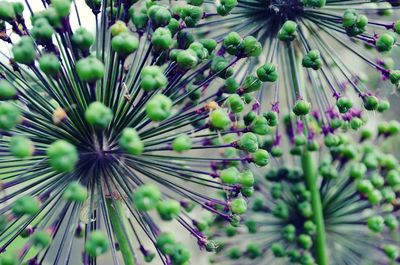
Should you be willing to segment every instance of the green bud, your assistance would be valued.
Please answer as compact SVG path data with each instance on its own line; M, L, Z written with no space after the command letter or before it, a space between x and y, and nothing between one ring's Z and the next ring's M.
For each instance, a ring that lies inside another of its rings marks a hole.
M175 251L175 247L176 243L175 237L172 233L166 232L164 232L159 235L156 240L156 245L164 255L170 255Z
M88 239L85 244L85 252L91 257L96 257L107 252L109 249L109 245L107 237L100 231L95 231L91 232Z
M289 20L287 20L282 26L278 33L278 36L279 40L284 41L293 41L297 36L297 23L293 21Z
M384 251L387 257L391 260L396 260L399 256L399 251L398 246L394 245L385 245L383 248Z
M240 84L232 77L230 77L225 80L224 88L223 88L225 93L231 94L236 93L240 86Z
M44 54L39 60L39 66L42 72L49 76L55 77L60 73L61 69L61 65L60 60L56 55L52 54Z
M111 121L113 117L113 115L112 110L103 104L103 103L97 101L90 104L85 112L85 118L88 123L94 126L96 126L103 129L107 127Z
M242 41L242 39L238 33L236 32L231 32L224 38L223 45L223 46L229 54L234 55L238 52L239 47Z
M389 79L392 84L398 87L400 86L400 70L391 70L389 75Z
M13 7L12 3L5 1L0 1L0 20L3 20L9 22L13 21L16 17L15 11Z
M250 76L246 76L243 82L242 86L244 91L247 93L258 91L262 86L263 84L257 77L249 75Z
M286 253L285 249L283 245L279 243L273 243L271 246L271 250L274 256L277 257L284 257Z
M248 132L249 133L244 133L241 137L238 142L238 145L240 149L245 150L251 153L253 153L258 150L258 140L256 135L252 133Z
M104 65L101 61L94 57L87 57L89 58L80 59L76 64L76 70L79 77L82 81L91 82L93 82L97 80L102 78L104 75L105 70Z
M63 198L68 201L73 202L83 203L86 199L88 196L87 189L77 181L75 181L70 183L69 183L63 193Z
M305 55L302 61L302 65L307 68L312 68L313 70L317 70L321 68L323 63L319 52L318 50L311 50Z
M381 112L385 112L390 109L390 102L385 100L380 100L377 108L377 111L383 113Z
M258 68L256 73L257 73L258 78L263 82L275 82L278 78L278 73L275 65L271 63L267 63L262 66Z
M156 94L152 99L148 101L145 107L148 118L152 120L157 122L162 121L166 119L170 116L172 108L172 100L168 97L162 94Z
M167 85L168 81L161 68L160 67L155 65L150 65L152 66L144 66L141 72L141 84L140 82L141 88L145 91L149 91L159 89L164 87Z
M346 97L341 97L337 100L336 105L338 108L340 113L347 113L349 109L351 109L353 105L352 101Z
M19 198L12 204L11 209L12 213L17 216L21 216L26 215L32 216L38 213L40 209L40 202L34 197L27 195L24 196Z
M168 25L172 17L170 11L166 8L162 6L156 5L152 5L148 10L149 17L153 20L154 24L158 27L162 27Z
M395 34L391 32L382 33L376 41L376 47L379 52L387 52L391 50L397 41L397 38Z
M229 203L229 208L230 208L233 214L240 214L238 215L245 213L247 210L247 205L246 201L242 198L237 198L233 200Z
M11 154L18 158L22 159L30 157L33 153L35 149L33 143L29 138L22 136L13 136L10 140L10 150Z
M132 34L128 32L123 32L112 38L111 44L112 50L116 52L119 56L124 57L132 53L137 49L139 45L139 41L137 37Z
M310 236L305 234L301 234L298 239L299 245L304 249L310 249L312 246L312 240Z
M47 19L43 18L40 18L34 21L33 27L31 30L31 34L33 38L37 40L39 42L51 42L53 34L55 32L53 28L49 23Z
M303 2L304 6L316 8L321 8L325 6L326 2L326 0L303 0Z
M22 120L21 112L16 105L13 104L9 102L0 102L0 129L7 131L8 131L12 129L19 124Z
M366 27L368 23L368 18L364 15L359 14L356 10L352 9L348 9L344 12L342 24L346 31L349 36L356 36L362 34L366 29Z
M293 112L298 116L303 116L308 114L311 108L311 104L308 102L304 100L298 100L295 104L293 108Z
M226 16L227 15L235 8L237 4L237 0L222 0L218 2L217 7L217 13L222 16Z
M53 7L56 11L59 16L62 17L66 17L69 15L71 7L72 1L70 0L52 0L51 3Z
M94 42L94 37L92 33L85 28L81 27L82 28L78 28L74 33L71 38L71 42L73 46L81 50L85 51L89 51Z
M161 198L161 193L157 186L156 186L152 184L146 184L141 186L133 193L133 194L132 198L134 206L140 211L148 211L156 207Z
M209 117L212 127L222 130L227 128L230 125L231 121L227 113L222 109L217 109L213 111L212 111Z
M196 67L198 63L199 62L198 57L195 51L191 49L187 49L187 50L180 51L177 56L177 62L179 66L183 69L190 69Z
M242 49L244 54L249 57L256 57L260 55L262 50L262 47L255 37L251 36L246 36L240 44L240 48Z
M223 183L230 184L237 184L239 181L239 172L236 167L230 167L226 169L225 169L220 172L220 179L221 179Z
M49 162L53 169L59 172L70 172L74 169L76 164L78 161L78 154L77 150L75 146L63 140L57 140L48 147L46 151Z
M370 111L375 110L378 108L379 101L377 97L373 96L367 96L363 98L364 104L365 109Z
M175 138L172 143L172 149L177 152L181 152L189 150L192 148L192 138L188 135L184 134Z
M145 28L147 24L148 20L147 12L146 8L140 8L138 11L136 6L132 6L131 8L130 6L129 12L130 18L132 22L136 27L136 28L140 30Z
M12 50L13 56L15 61L18 63L29 65L33 64L36 56L35 49L35 47L33 41L30 37L26 36L22 36L24 37L21 37L18 43L13 45Z
M125 22L119 20L115 22L110 28L111 35L114 37L122 33L127 32L129 30L125 23Z
M119 140L119 144L122 149L129 154L134 155L141 155L144 149L144 145L135 129L131 128L125 128L122 132L121 136Z
M17 90L10 82L5 79L1 79L0 82L0 100L7 100L14 99L17 95Z
M380 216L371 216L373 217L369 217L367 222L368 228L372 231L376 233L379 233L383 231L384 225L384 219Z
M239 95L235 94L233 94L228 97L224 104L227 105L227 106L231 111L235 113L239 113L243 111L244 107L244 103L242 99Z
M163 221L169 221L173 219L178 217L180 213L180 205L178 201L174 200L166 200L162 201L159 201L156 206L157 211Z
M50 234L48 232L42 231L37 231L32 237L32 244L36 247L42 249L43 249L47 248L50 244L52 239Z
M185 23L187 27L194 27L199 22L203 15L203 11L201 7L191 5L182 6L179 12L179 16Z
M269 162L269 154L266 150L260 149L259 149L253 153L252 154L252 161L258 166L266 166Z
M170 31L166 28L164 28L160 27L155 30L152 36L152 43L155 47L156 49L161 50L165 50L170 48L172 44L172 35Z

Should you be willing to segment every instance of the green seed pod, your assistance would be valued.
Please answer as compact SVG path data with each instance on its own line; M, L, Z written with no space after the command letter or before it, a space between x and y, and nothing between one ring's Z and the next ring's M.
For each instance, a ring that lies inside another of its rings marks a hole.
M377 97L373 96L366 96L363 100L365 109L370 111L375 110L377 110L379 102L379 99Z
M373 217L369 217L367 223L368 227L372 232L379 233L383 231L384 225L384 219L380 216L371 216Z
M235 94L233 94L228 97L224 104L234 113L239 113L243 111L245 105L242 99L239 95Z
M283 202L281 201L280 200L272 211L273 215L278 218L282 219L287 220L289 216L289 211L288 206Z
M155 47L156 49L161 50L165 50L170 48L172 44L172 35L170 31L166 28L164 28L160 27L155 30L152 36L152 43Z
M255 243L249 243L246 248L246 255L252 260L257 258L261 256L262 254L262 249L260 245Z
M398 20L394 22L393 27L394 32L397 32L395 33L400 34L400 20Z
M311 108L311 104L308 102L304 100L298 100L293 108L293 112L294 112L296 116L303 116L308 114Z
M14 99L17 95L17 91L15 87L8 81L5 79L1 79L0 82L0 100L7 100Z
M179 21L174 18L171 18L171 19L167 26L166 26L170 31L173 37L177 32L178 32L180 28L180 24Z
M34 63L35 57L36 56L34 44L31 38L27 36L22 36L24 37L21 37L18 43L13 45L12 50L13 56L15 61L22 64L30 65Z
M304 249L309 249L311 248L313 244L312 245L312 240L310 236L305 234L301 234L298 239L298 242L300 246Z
M277 257L284 257L286 253L285 249L283 245L279 243L273 243L271 246L271 250L274 256Z
M168 25L171 19L171 15L170 11L166 8L162 6L158 5L153 5L147 10L148 15L157 27L162 27Z
M258 166L262 167L268 165L269 161L269 155L268 151L262 149L258 149L256 152L252 153L252 161Z
M48 247L50 245L51 241L51 236L48 232L42 231L37 231L32 237L32 244L36 247L40 249L44 249Z
M163 254L167 255L171 255L175 250L176 242L175 237L172 233L168 232L164 232L164 233L159 234L156 240L156 245L160 250Z
M197 58L200 60L202 60L206 59L209 55L209 53L207 49L199 42L194 42L190 44L189 49L193 50L196 54Z
M162 94L156 94L152 99L148 101L145 107L147 116L153 121L157 121L157 122L165 120L169 116L170 116L172 108L172 100L168 97Z
M47 19L43 18L40 18L34 21L33 28L31 29L31 33L32 37L36 39L36 41L41 42L51 42L52 38L52 37L55 32L53 28L49 23Z
M156 186L152 184L146 184L141 186L133 193L133 194L132 198L134 206L140 211L148 211L156 207L161 198L161 193L157 186Z
M159 89L164 87L167 85L168 81L163 72L161 68L155 65L150 65L152 66L147 66L142 68L141 75L141 84L140 82L141 88L145 91L149 91Z
M187 0L187 3L191 5L197 6L201 6L203 4L203 0Z
M263 82L274 82L278 79L278 75L277 70L275 65L271 63L267 63L262 66L258 68L256 73L257 73L258 78Z
M246 201L242 198L237 198L229 202L229 207L233 214L240 214L238 215L245 213L247 210L247 205Z
M231 121L227 113L222 109L217 109L213 111L212 111L209 117L210 122L212 127L216 128L217 129L225 129L230 125Z
M119 140L119 144L122 149L129 154L134 155L139 155L143 152L144 148L144 145L140 138L135 129L131 128L125 128L122 132L121 136Z
M266 135L270 132L270 128L269 128L267 119L263 116L257 116L253 121L250 128L251 132L252 132L259 135Z
M351 127L353 130L357 130L363 125L363 121L359 118L355 117L356 118L353 118L350 122Z
M103 104L103 103L97 101L90 104L85 112L85 118L88 123L92 125L103 129L107 127L111 121L113 117L113 115L112 110Z
M307 234L311 235L315 234L316 230L316 226L313 221L309 220L305 221L307 222L304 222L303 228L304 226L304 230Z
M234 247L230 249L229 248L227 256L232 260L236 260L240 258L242 256L242 252L239 247Z
M145 28L148 22L148 19L147 12L146 8L140 8L138 12L137 7L133 6L131 8L130 6L129 12L130 18L132 22L136 27L137 29L141 30Z
M220 56L214 56L211 62L211 70L216 73L219 73L219 77L225 79L229 77L233 74L232 69L231 67L228 67L228 63L225 58L224 58Z
M230 77L226 79L225 82L223 89L225 93L231 94L236 93L240 86L240 85L234 78Z
M252 133L248 132L248 133L243 134L239 140L238 141L238 145L240 149L245 150L249 152L253 153L258 150L258 139L256 135Z
M78 161L78 154L77 150L75 146L63 140L57 140L50 145L47 149L46 152L49 162L53 169L59 172L70 172L74 169L76 164Z
M376 41L376 47L379 52L387 52L391 50L397 41L397 38L395 34L391 32L382 33Z
M191 49L186 49L188 50L183 50L178 53L177 58L177 62L180 68L188 70L189 69L196 67L199 61L197 55L195 51Z
M187 264L191 256L191 254L189 250L181 243L177 243L174 248L174 249L173 253L170 256L172 264Z
M95 231L91 232L88 239L85 244L85 252L91 257L96 257L107 252L109 249L109 245L107 237L100 231Z
M137 37L132 34L128 32L123 32L112 38L111 45L113 51L114 51L120 56L124 58L135 51L138 47L139 45L139 41Z
M231 32L224 38L223 42L223 46L229 54L234 55L236 55L240 46L242 39L238 33L236 32Z
M127 28L126 23L120 20L119 20L115 22L110 28L111 35L114 37L122 33L127 32L129 31L128 26Z
M347 9L344 13L342 23L346 31L349 36L356 36L361 34L365 32L367 24L368 24L368 18L364 15L360 15L356 10L352 9Z
M388 258L388 259L392 260L392 261L397 259L399 256L399 251L398 246L394 245L385 245L383 248L383 249L385 253Z
M400 70L391 70L389 76L389 80L390 78L391 83L398 87L400 86Z
M199 41L203 46L203 47L207 49L209 53L210 54L214 51L217 46L217 42L213 39L200 39Z
M255 37L251 36L246 36L240 44L240 49L242 49L245 56L250 57L256 57L260 55L262 50L262 47Z
M183 152L191 149L192 147L192 138L188 135L184 134L177 137L176 137L172 143L172 149L177 152Z
M0 102L0 129L7 131L8 131L12 129L19 124L22 120L21 112L20 111L17 106L9 102Z
M69 183L63 193L63 198L68 201L73 202L83 203L86 199L88 196L87 190L86 187L85 187L78 182L74 181L74 182Z
M24 159L29 157L33 154L35 149L34 146L33 142L28 138L23 136L16 136L18 135L11 137L10 144L10 150L11 154L18 158Z
M247 170L246 170L239 174L239 183L240 183L242 187L253 187L255 180L253 175L251 171Z
M239 181L239 172L236 167L230 167L225 169L220 172L220 179L221 179L223 183L230 184L237 184Z
M396 216L392 214L388 214L390 215L385 216L384 221L385 225L389 228L390 231L392 231L396 230L399 226L399 221L398 221Z
M351 109L353 105L352 101L349 98L345 97L341 97L337 100L336 104L338 108L340 113L347 113L349 109Z
M377 108L377 111L381 113L384 112L385 112L390 109L390 102L386 100L380 100Z
M103 1L101 0L85 0L85 2L87 5L92 11L92 12L96 14L100 12L100 9Z
M190 5L185 5L187 6L182 6L180 10L179 11L179 17L184 21L186 26L189 27L195 27L200 20L203 14L203 11L201 7Z
M243 82L242 86L243 90L247 93L258 91L262 86L262 83L257 77L249 75L250 76L246 76Z
M12 3L4 1L0 1L0 20L3 20L9 22L13 21L16 17L15 11L13 7Z
M311 50L305 55L302 61L302 65L307 68L311 68L314 70L319 70L322 66L323 63L321 58L320 53L318 50Z
M166 221L170 221L178 217L180 213L180 204L178 201L174 200L165 200L163 201L159 201L156 206L157 211L160 216L162 220Z
M72 1L70 0L52 0L51 3L53 7L56 11L59 16L62 17L66 17L69 15L71 7Z
M45 54L41 56L39 60L39 66L42 72L49 76L55 77L60 73L61 69L61 65L60 60L56 55L52 54Z
M365 165L361 163L357 163L352 165L350 171L350 176L355 179L360 179L364 177L367 171L367 169Z
M222 16L225 16L229 14L237 5L237 0L222 0L218 2L217 7L217 13Z
M89 58L80 59L76 64L76 70L79 77L82 81L91 82L93 82L97 80L102 78L104 75L104 65L101 61L94 57L87 57Z
M297 26L298 26L296 22L289 20L287 20L282 26L278 33L278 36L279 40L284 41L293 41L297 36Z
M35 198L31 196L27 195L24 196L19 198L12 204L11 209L12 213L17 216L21 216L26 215L32 216L38 213L40 209L40 202Z
M83 51L89 51L94 42L94 37L92 33L85 28L81 27L82 28L78 28L74 33L71 38L71 42L74 47L79 49Z

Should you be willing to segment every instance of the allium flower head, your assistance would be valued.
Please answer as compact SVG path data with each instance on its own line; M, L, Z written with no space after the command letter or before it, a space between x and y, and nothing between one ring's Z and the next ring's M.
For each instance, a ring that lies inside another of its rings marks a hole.
M1 179L0 236L0 264L79 264L95 264L98 256L105 254L110 263L136 264L137 260L151 261L156 255L165 264L188 264L190 253L187 247L178 241L175 231L167 231L164 221L174 221L194 237L201 248L212 251L215 245L201 232L201 223L189 215L195 205L234 223L238 221L247 208L247 197L252 195L252 175L246 171L246 165L253 163L263 167L269 163L269 153L259 147L257 135L267 134L270 125L262 115L254 115L244 123L241 112L258 106L252 93L260 88L247 80L243 85L230 79L225 86L221 81L234 73L233 64L250 56L257 56L261 50L260 43L252 38L244 39L240 54L227 57L217 56L222 47L213 39L195 39L187 29L196 25L203 16L199 1L172 6L157 2L115 1L85 0L85 4L81 1L54 0L42 1L43 9L33 12L30 0L24 5L18 2L0 1L0 34L2 49L10 52L0 54L0 175ZM214 191L224 191L225 201L213 196ZM226 95L225 91L235 90L242 86L240 94ZM89 20L95 21L95 30L84 27ZM78 11L89 6L91 15ZM243 188L237 185L237 181L245 181Z
M316 112L328 131L337 125L338 120L350 120L360 115L362 110L384 112L389 108L388 101L380 97L380 93L372 90L363 82L363 70L368 67L379 73L383 79L395 86L399 85L399 71L391 68L380 58L397 44L400 22L396 20L397 9L392 7L389 2L379 1L280 0L256 1L238 0L216 1L216 12L209 12L206 20L200 23L198 33L211 36L223 41L227 54L236 54L240 52L236 48L242 45L238 37L260 42L263 48L260 56L254 61L241 61L242 71L236 73L234 78L260 84L261 88L258 93L258 97L263 106L263 110L275 113L293 111L299 116L312 111ZM255 75L249 75L253 70L257 71Z
M347 134L337 134L335 139L325 138L325 148L321 148L318 152L303 151L299 159L298 154L286 155L272 163L268 170L262 170L257 174L253 199L242 227L227 226L223 219L213 225L219 228L214 233L215 239L220 245L219 255L214 260L215 264L301 264L305 265L322 264L392 264L399 261L399 188L400 180L398 160L392 155L381 151L379 145L390 137L398 137L400 125L397 121L379 123L378 130L363 129L358 136L358 141L353 141ZM300 147L305 146L297 140L296 145ZM221 228L225 228L225 232L221 232Z

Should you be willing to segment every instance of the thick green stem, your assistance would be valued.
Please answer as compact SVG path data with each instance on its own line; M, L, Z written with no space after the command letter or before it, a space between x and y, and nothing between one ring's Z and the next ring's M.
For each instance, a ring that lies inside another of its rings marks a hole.
M122 207L121 202L117 201L118 200L107 199L107 207L110 218L110 220L113 230L113 232L118 243L125 265L135 265L135 259L134 254L131 250L127 237L126 233L124 231L123 224L124 220L124 216Z
M326 243L325 229L323 211L319 190L317 184L317 176L315 167L310 152L306 151L302 156L302 166L307 186L307 187L311 193L311 200L313 211L314 222L316 226L316 239L315 246L317 262L318 265L329 265L328 259Z

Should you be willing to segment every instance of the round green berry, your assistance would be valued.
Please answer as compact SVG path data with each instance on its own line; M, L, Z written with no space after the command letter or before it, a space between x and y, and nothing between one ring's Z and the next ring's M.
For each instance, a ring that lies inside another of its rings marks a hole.
M0 100L7 100L14 99L17 95L17 91L15 87L10 82L5 79L1 79L0 82Z
M155 65L151 65L153 66L147 66L142 69L141 74L141 84L140 82L141 88L145 91L149 91L159 89L164 87L167 85L168 81L161 68Z
M63 198L68 201L82 203L85 201L88 195L87 190L85 187L78 182L74 181L74 182L69 183L63 193Z
M113 116L112 110L103 104L103 103L97 101L90 104L85 112L85 118L88 123L94 126L101 128L106 128L112 120Z
M306 115L310 112L311 106L312 105L308 102L304 100L298 100L295 104L293 108L293 112L298 116L302 116Z
M172 40L172 35L169 29L160 27L155 30L152 36L152 43L155 47L156 49L163 50L169 49L171 46L173 41Z
M297 36L297 28L298 26L296 22L289 20L287 20L282 26L278 33L278 36L279 40L284 41L293 41Z
M119 144L122 149L129 154L134 155L139 155L143 152L144 148L144 145L135 129L131 128L125 128L122 132L119 140Z
M174 200L166 200L162 201L159 201L156 206L157 211L163 221L169 221L173 219L178 217L180 213L180 204L178 201Z
M184 134L175 138L172 143L172 149L177 152L181 152L189 150L192 148L192 138L188 135Z
M52 0L51 3L53 7L56 11L59 16L62 17L66 17L69 15L71 7L72 1L70 0Z
M33 41L30 37L26 36L24 36L20 38L19 42L13 45L12 50L13 56L15 61L18 63L29 65L33 64L36 56L35 49L35 47Z
M112 38L111 43L112 50L116 52L119 56L123 58L132 53L137 49L139 45L139 41L137 37L132 34L128 32L124 32L122 33L117 35Z
M0 129L7 131L8 131L12 129L20 123L22 119L21 112L17 106L9 102L0 102Z
M40 202L34 197L27 195L24 196L19 198L12 204L11 209L12 213L17 216L21 216L26 215L32 216L38 213L40 209Z
M140 211L148 211L156 207L161 198L161 193L157 186L156 186L152 184L146 184L141 186L133 193L133 194L132 198L134 206Z
M226 169L225 169L220 172L220 177L223 183L230 184L235 184L239 182L239 172L236 167L230 167Z
M36 247L42 249L47 248L50 244L52 239L50 234L48 232L42 231L37 231L32 237L32 244Z
M259 79L263 82L275 82L278 78L278 73L275 65L271 63L267 63L262 66L258 68L256 72Z
M43 71L46 75L50 76L55 77L60 73L61 69L61 65L60 60L56 55L52 54L45 54L39 58L39 66L42 72Z
M162 121L166 119L170 116L172 108L172 100L168 97L162 94L156 94L152 99L148 101L145 107L146 113L149 118L153 121Z
M242 198L237 198L233 200L229 203L229 206L233 214L242 214L246 212L247 210L247 205L246 201Z
M242 135L238 142L238 145L240 149L245 150L249 152L253 153L258 150L258 139L256 135L252 133L249 132Z
M71 42L74 47L79 49L83 51L89 51L94 42L94 37L92 33L85 28L81 27L82 28L78 28L74 33L71 38Z
M28 138L23 136L16 136L18 135L14 136L10 139L10 150L11 154L18 158L24 159L25 158L32 156L35 150L33 142Z
M95 231L91 232L88 239L85 244L85 252L91 257L96 257L107 252L109 248L109 245L107 237L100 231Z
M228 114L222 109L217 109L213 111L212 111L209 118L212 126L213 127L217 129L225 129L230 125L231 121Z
M263 149L259 149L253 153L252 154L252 160L256 165L261 167L264 166L268 165L270 158L268 151L267 151Z
M104 75L105 70L104 65L101 61L94 57L87 57L89 58L80 59L76 64L76 70L79 77L82 81L91 82L93 82L97 80L102 78Z
M74 169L76 164L78 161L78 154L77 150L75 146L63 140L57 140L48 147L46 151L49 162L53 169L59 172L70 172Z

